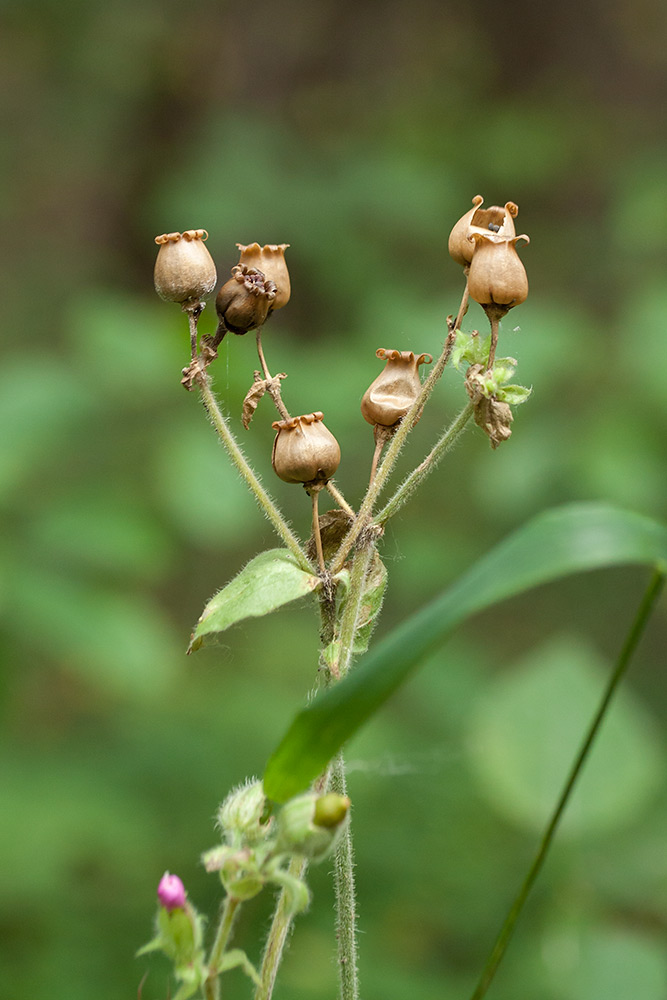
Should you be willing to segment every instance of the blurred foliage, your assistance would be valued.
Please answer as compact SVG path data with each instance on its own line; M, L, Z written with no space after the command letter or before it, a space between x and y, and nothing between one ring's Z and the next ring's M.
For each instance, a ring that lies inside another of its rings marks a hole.
M498 453L473 429L386 533L389 590L379 632L411 612L513 526L541 508L564 500L603 499L664 518L667 387L664 370L667 9L656 0L554 5L435 2L366 4L326 0L245 7L209 0L92 4L77 0L11 0L2 6L0 99L5 121L0 166L5 253L0 279L6 326L0 382L2 742L2 993L65 1000L133 996L148 965L143 1000L168 997L167 967L132 955L149 934L156 885L165 868L180 873L198 907L214 914L220 892L196 859L213 841L211 816L231 785L258 771L313 680L317 620L306 604L229 632L223 645L184 659L189 634L207 599L275 538L227 464L196 400L177 385L188 350L184 317L152 293L153 235L203 225L221 277L235 262L235 241L289 242L293 300L266 328L269 365L290 374L283 391L294 413L322 409L344 452L338 482L352 503L362 496L373 440L357 409L361 395L378 371L376 346L438 353L446 315L457 308L462 277L447 255L447 233L478 191L490 202L518 201L532 294L502 325L501 351L519 358L518 379L535 390ZM349 747L359 883L364 992L388 999L467 995L532 852L544 802L533 793L542 742L554 789L580 721L629 624L645 575L625 569L547 588L481 617L448 647L445 671L437 658ZM491 993L496 1000L525 995L537 1000L662 1000L667 992L663 939L667 928L667 789L656 763L664 751L667 704L664 601L637 658L626 696L632 708L623 738L645 779L644 792L617 793L603 825L575 825L558 844ZM326 871L312 871L316 902L297 927L275 997L305 1000L334 996L332 897ZM243 445L300 532L308 532L309 506L300 492L270 477L271 413L265 399ZM255 364L252 339L228 338L215 370L216 386L236 425ZM406 471L462 403L461 377L449 371L402 462ZM255 959L268 925L269 901L249 905L237 932ZM529 683L537 701L521 734L517 716ZM248 996L241 973L229 974L228 996ZM510 752L501 800L498 754ZM467 328L486 322L473 305Z

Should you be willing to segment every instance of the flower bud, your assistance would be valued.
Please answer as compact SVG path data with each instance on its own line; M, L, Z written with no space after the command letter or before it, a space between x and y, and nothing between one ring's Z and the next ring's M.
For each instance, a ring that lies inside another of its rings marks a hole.
M155 242L160 245L154 271L154 282L157 293L165 300L187 304L194 303L210 294L215 287L217 279L215 264L203 242L209 237L205 230L200 229L177 233L164 234L155 238Z
M261 823L266 810L267 802L261 781L254 781L232 791L227 797L218 811L218 823L225 834L231 841L240 839L243 843L256 843L265 838L269 828L270 822Z
M270 312L283 307L290 300L291 288L289 274L285 260L284 253L290 244L270 245L261 246L256 242L248 245L236 244L241 253L239 264L261 271L267 280L273 282L276 287L276 294L269 307Z
M473 208L462 217L455 225L450 233L448 245L449 253L455 261L465 267L471 262L475 249L475 245L471 240L472 234L476 232L482 233L495 232L499 237L510 239L515 236L514 218L518 215L518 206L512 202L506 203L504 207L492 206L486 209L482 209L483 199L482 195L476 195L472 200Z
M526 235L503 238L496 234L474 232L471 237L476 246L470 267L468 282L470 296L484 307L500 306L503 312L525 301L528 294L528 282L526 272L516 250L516 243L520 240L530 241Z
M374 381L363 396L361 403L361 411L365 420L371 424L392 427L403 418L420 393L421 385L418 371L419 365L432 362L432 356L428 354L416 355L412 352L400 352L396 350L377 349L376 357L387 361L386 367Z
M326 483L334 474L340 462L341 455L339 446L335 438L323 423L323 412L317 412L285 420L273 422L272 427L278 432L273 445L272 464L277 475L285 482L309 484L314 483Z
M186 904L186 893L182 880L176 875L165 872L158 886L157 893L160 904L169 912L176 908L183 908Z
M343 830L350 808L350 801L348 797L332 793L320 797L313 793L308 793L291 800L283 807L278 816L278 835L277 850L292 854L296 854L315 860L321 860L334 848Z
M216 299L216 310L220 321L226 330L241 335L262 325L267 318L270 308L276 297L276 284L266 277L263 272L254 267L249 267L245 264L239 264L232 268L232 277L221 287Z

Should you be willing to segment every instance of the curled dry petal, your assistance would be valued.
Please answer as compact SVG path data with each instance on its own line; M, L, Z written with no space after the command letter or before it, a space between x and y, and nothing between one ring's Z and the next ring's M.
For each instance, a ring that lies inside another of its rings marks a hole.
M156 237L155 241L159 249L154 271L154 282L157 293L165 300L186 304L205 298L214 290L217 279L215 264L203 242L208 238L208 233L202 229L177 233L169 233Z
M270 305L269 311L273 311L286 305L290 298L291 288L289 274L284 255L290 244L269 245L261 246L257 242L247 245L237 244L240 254L240 264L261 271L267 279L274 282L276 286L276 294Z
M412 351L402 352L395 350L386 350L381 348L376 351L377 357L387 361L385 368L366 391L361 402L361 410L365 420L370 424L391 427L403 418L419 395L421 386L418 369L422 363L432 363L432 356L428 354L415 355Z
M471 240L472 233L496 233L499 237L510 239L516 235L514 221L518 213L518 206L512 202L507 202L504 207L494 206L485 209L481 207L483 203L482 195L476 195L473 199L473 208L462 217L455 225L450 233L448 245L449 252L453 259L464 267L470 264L476 247Z
M476 246L470 267L468 282L470 296L483 306L501 306L506 310L525 301L528 294L528 281L525 269L516 250L516 243L520 240L530 241L526 235L516 236L510 239L501 238L499 234L474 232L471 237Z
M272 464L277 475L284 481L290 483L326 483L334 474L340 462L341 455L339 445L335 438L323 423L323 413L319 411L285 420L273 422L272 427L278 432L273 445Z

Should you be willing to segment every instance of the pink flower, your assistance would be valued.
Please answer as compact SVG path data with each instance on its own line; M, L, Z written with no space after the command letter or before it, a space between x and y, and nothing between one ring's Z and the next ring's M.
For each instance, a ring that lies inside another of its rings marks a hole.
M160 904L169 912L177 908L184 908L186 904L186 892L182 881L178 876L165 872L158 886L157 893Z

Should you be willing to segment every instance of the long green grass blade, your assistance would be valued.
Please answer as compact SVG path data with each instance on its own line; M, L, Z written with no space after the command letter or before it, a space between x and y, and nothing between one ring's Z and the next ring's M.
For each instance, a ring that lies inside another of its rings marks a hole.
M299 712L267 764L263 782L268 796L279 803L303 790L321 772L334 754L408 677L413 669L446 639L457 626L471 616L507 598L571 574L623 564L644 564L663 569L667 566L667 527L646 517L599 504L578 504L547 511L529 522L482 557L472 568L435 600L396 629L362 659L352 675L316 698L308 707Z

